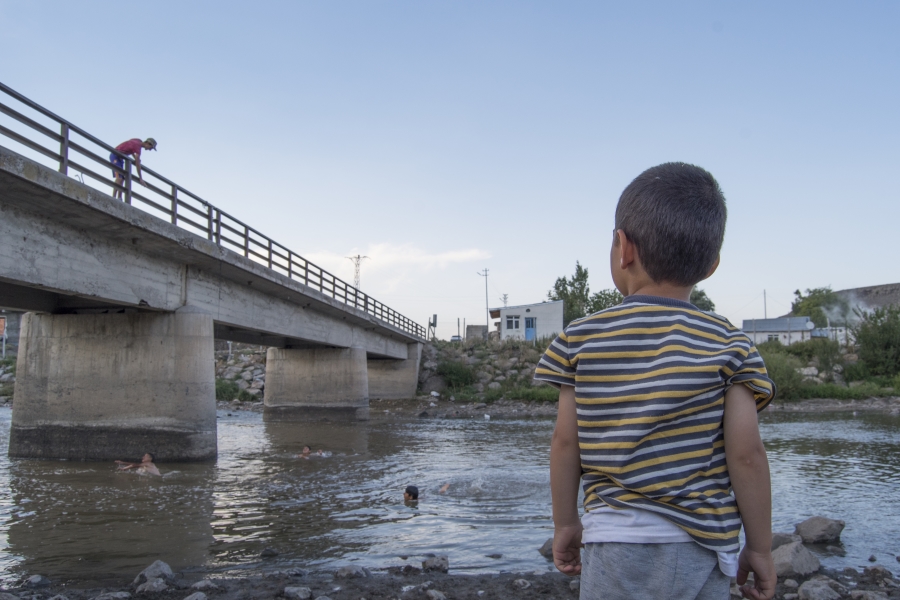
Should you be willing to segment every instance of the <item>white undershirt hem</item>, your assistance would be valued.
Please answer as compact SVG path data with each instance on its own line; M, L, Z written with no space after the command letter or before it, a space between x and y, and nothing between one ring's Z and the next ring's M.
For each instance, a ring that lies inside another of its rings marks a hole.
M647 544L695 542L686 532L664 517L653 512L636 508L626 508L620 509L602 506L593 509L582 517L583 532L582 543L602 543L606 542ZM738 568L738 552L717 552L719 569L728 577L736 577Z

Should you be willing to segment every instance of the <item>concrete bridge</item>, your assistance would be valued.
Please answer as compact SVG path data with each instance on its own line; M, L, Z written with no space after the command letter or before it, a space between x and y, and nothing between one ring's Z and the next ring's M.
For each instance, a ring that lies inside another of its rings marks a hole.
M18 457L105 460L153 451L160 460L206 460L217 456L213 339L219 338L268 346L264 417L270 420L367 419L369 398L405 398L414 396L425 329L144 166L145 187L132 186L130 160L122 171L124 202L113 199L108 156L114 149L0 83L0 143L0 159L0 306L30 311L22 320L9 454Z

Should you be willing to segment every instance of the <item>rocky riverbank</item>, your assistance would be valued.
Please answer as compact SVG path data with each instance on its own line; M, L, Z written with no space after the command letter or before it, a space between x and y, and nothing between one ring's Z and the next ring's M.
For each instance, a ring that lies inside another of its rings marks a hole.
M73 581L58 582L39 574L30 575L13 585L0 590L0 600L128 600L135 597L153 600L236 600L240 599L357 600L551 599L564 600L578 598L580 579L566 577L554 571L470 575L450 572L450 562L446 556L430 556L420 563L375 570L352 565L329 571L308 570L296 567L285 570L265 569L206 572L194 570L182 573L175 572L164 562L156 561L131 581L99 588ZM900 597L900 585L887 567L875 564L860 570L849 568L838 571L823 569L807 545L839 543L843 522L814 517L798 525L793 533L775 533L773 544L778 581L775 598L782 600L884 600ZM741 598L738 587L733 583L730 598ZM278 556L274 551L263 551L261 560ZM546 555L550 541L540 551Z

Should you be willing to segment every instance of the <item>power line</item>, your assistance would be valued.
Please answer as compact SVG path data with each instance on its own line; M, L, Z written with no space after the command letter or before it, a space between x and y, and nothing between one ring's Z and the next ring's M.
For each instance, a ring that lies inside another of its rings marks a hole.
M355 255L357 256L346 257L353 262L355 267L354 283L354 287L358 290L360 287L360 265L362 260L369 259L368 256Z

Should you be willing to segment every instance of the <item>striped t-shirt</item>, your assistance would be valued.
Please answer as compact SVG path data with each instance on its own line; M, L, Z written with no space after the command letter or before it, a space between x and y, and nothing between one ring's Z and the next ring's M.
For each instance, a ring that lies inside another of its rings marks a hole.
M760 411L774 398L775 388L755 347L747 336L720 315L701 311L691 304L668 298L633 295L625 298L622 304L572 322L550 345L536 369L535 378L557 385L575 386L585 511L606 505L616 508L638 508L660 514L687 532L699 545L721 553L738 551L741 522L725 462L723 427L724 394L736 382L750 387Z

